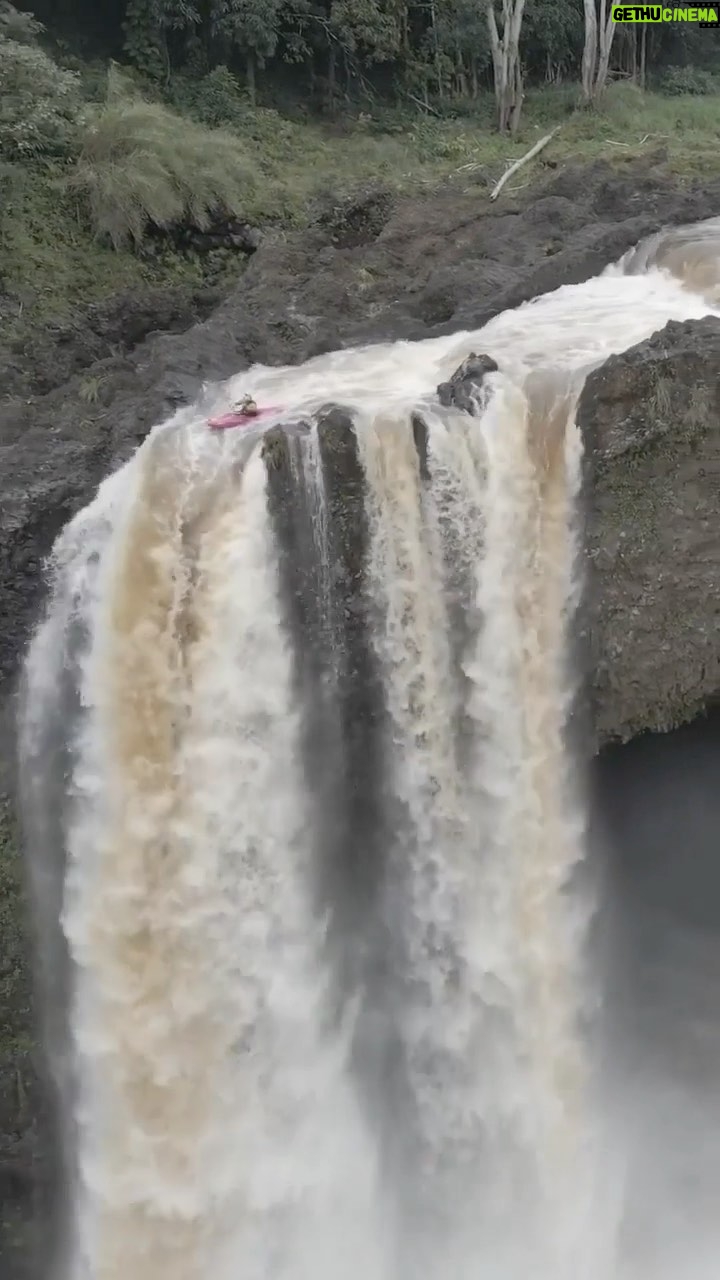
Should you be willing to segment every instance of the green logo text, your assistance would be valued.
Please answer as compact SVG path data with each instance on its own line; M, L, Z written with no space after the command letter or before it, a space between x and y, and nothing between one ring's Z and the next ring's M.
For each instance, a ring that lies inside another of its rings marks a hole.
M668 8L661 5L614 5L612 9L612 18L617 23L643 23L680 22L697 23L704 26L720 26L717 8Z

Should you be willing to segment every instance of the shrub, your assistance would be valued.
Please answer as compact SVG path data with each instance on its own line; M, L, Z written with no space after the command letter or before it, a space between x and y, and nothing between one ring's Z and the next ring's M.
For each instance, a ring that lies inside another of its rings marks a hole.
M225 125L240 127L248 116L248 105L235 78L226 66L219 66L200 78L176 76L171 83L169 94L171 102L178 110L189 113L201 123L212 128Z
M37 46L0 35L0 84L2 88L0 99L0 152L9 159L66 155L71 148L74 136L74 123L81 106L79 79L75 73L61 69Z
M156 103L112 96L104 107L90 115L82 129L80 156L68 183L89 215L96 235L109 239L116 249L132 241L136 246L143 240L150 223L164 230L186 220L200 229L207 228L217 210L237 217L245 210L255 187L254 174L238 138L220 130L208 130Z
M717 78L708 70L696 67L671 66L667 68L661 79L660 84L661 91L672 96L682 96L686 95L701 96L718 93L719 86Z
M19 11L7 0L1 0L0 5L0 35L6 39L26 44L33 44L44 29L43 24L36 20L33 14Z

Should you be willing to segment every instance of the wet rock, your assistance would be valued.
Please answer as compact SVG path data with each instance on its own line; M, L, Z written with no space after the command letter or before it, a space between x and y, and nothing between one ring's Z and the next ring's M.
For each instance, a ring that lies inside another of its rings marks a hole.
M487 354L479 354L472 353L459 367L448 382L441 384L437 387L437 394L441 404L446 407L453 407L466 412L475 417L477 413L484 381L487 375L498 370L498 364Z
M391 191L382 187L374 187L338 201L332 198L326 199L319 211L317 218L317 226L330 237L332 244L340 248L355 248L372 243L380 234L388 221L395 202L395 197Z
M303 465L304 440L293 427L279 426L267 434L263 447L268 475L269 507L279 546L282 592L288 628L293 635L298 695L304 709L303 723L306 778L315 827L316 881L322 913L329 917L329 944L337 953L338 1005L353 991L366 990L378 948L368 948L372 904L383 877L382 859L388 846L382 779L387 775L384 731L386 711L383 686L372 638L371 610L366 590L366 570L369 542L365 479L351 416L339 406L329 405L317 415L320 473ZM320 526L314 518L319 500L323 505L325 519Z
M38 604L38 587L42 579L43 560L60 530L78 509L89 501L110 464L112 455L112 436L95 435L91 441L69 440L59 433L31 428L23 438L21 447L10 445L0 449L2 472L2 499L0 509L0 684L17 669L18 644L12 633L13 618L23 629L23 641Z
M590 450L587 536L591 583L590 652L596 740L626 739L644 730L666 730L690 719L720 696L720 604L718 600L720 453L720 319L708 318L671 324L645 342L609 360L589 377L579 404L578 419Z
M318 434L331 530L331 552L338 567L338 580L345 592L344 609L348 608L351 602L350 597L356 595L360 589L369 540L365 500L365 479L359 456L352 418L340 408L329 406L318 417ZM359 663L364 668L367 664L367 659L364 655Z
M412 419L412 427L415 446L419 460L421 477L425 482L430 478L428 456L428 428L427 424L419 414L413 414Z
M216 212L211 218L208 224L201 227L190 220L167 227L154 226L150 229L148 244L151 251L154 246L163 249L169 243L180 252L192 251L201 255L221 249L248 255L255 254L262 240L261 231L245 221Z
M4 349L0 345L0 396L44 395L99 362L132 352L153 333L180 333L210 315L222 299L216 288L191 289L180 288L151 288L113 296L87 306L70 318L57 319L23 337ZM106 386L100 370L96 376L78 384L78 396L86 409L105 402Z
M512 289L521 286L521 274L516 268L505 262L498 262L486 257L468 258L461 273L455 265L444 265L433 271L426 284L421 287L416 300L413 304L413 313L427 325L446 324L462 310L473 308L478 299L506 293Z

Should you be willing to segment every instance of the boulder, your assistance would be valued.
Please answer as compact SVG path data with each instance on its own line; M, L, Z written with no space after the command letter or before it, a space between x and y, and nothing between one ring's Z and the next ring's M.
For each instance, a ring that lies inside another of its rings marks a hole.
M586 536L591 589L589 647L596 741L625 740L645 730L665 731L693 717L720 696L720 319L707 318L683 323L672 322L644 342L607 361L589 376L578 406L578 420L587 441L589 472Z
M437 387L438 399L443 406L457 408L475 416L481 403L481 392L484 380L488 374L497 371L499 365L487 354L478 354L472 353L461 365L448 382L441 384Z

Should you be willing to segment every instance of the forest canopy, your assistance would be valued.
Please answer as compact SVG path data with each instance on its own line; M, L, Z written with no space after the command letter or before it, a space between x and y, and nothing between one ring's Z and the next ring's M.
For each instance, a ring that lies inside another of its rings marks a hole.
M230 68L239 78L250 101L276 106L281 99L301 101L309 108L336 109L351 101L396 100L439 112L497 86L498 56L517 33L517 72L516 90L521 94L523 86L583 80L588 49L588 22L595 21L602 62L602 43L610 18L605 0L429 0L102 0L36 0L32 10L60 42L85 58L110 57L129 62L143 74L162 83L177 73L200 77L220 66ZM720 30L704 30L688 23L612 26L608 74L677 93L717 92L720 73ZM499 41L493 50L493 26Z

